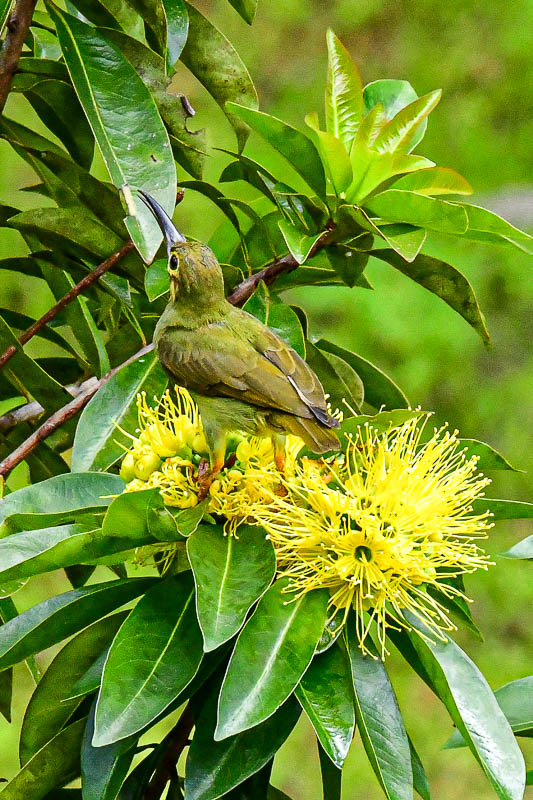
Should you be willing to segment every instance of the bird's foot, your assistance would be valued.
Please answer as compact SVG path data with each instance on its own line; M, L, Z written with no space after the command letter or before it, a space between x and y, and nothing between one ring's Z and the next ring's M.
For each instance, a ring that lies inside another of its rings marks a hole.
M284 472L285 464L285 456L283 452L276 452L274 458L276 466L279 472L283 473Z
M209 462L205 459L202 459L199 464L198 468L197 477L198 487L199 485L198 500L201 502L207 497L210 487L213 482L215 476L210 468Z

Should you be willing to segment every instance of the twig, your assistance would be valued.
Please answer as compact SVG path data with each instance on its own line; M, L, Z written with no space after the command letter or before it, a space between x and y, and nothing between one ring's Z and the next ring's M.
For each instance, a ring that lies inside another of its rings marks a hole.
M191 731L194 726L194 720L190 706L188 703L180 718L175 726L166 737L165 742L167 746L164 754L156 769L154 774L144 794L144 800L159 800L167 784L175 774L176 765L182 752L189 742L189 736Z
M26 458L35 448L58 428L78 413L102 385L120 369L153 349L153 343L140 350L120 365L114 368L99 380L91 378L81 384L76 390L76 396L72 401L49 417L36 431L5 459L0 464L0 476L6 477L15 466ZM292 255L287 255L240 283L227 298L232 305L242 306L253 293L261 280L270 286L280 275L298 268L298 263ZM43 408L36 402L13 411L0 418L0 432L9 430L21 421L29 421L36 418L43 412ZM315 254L327 244L332 227L328 228L314 246L309 257Z
M21 345L25 344L35 335L65 307L95 282L106 272L110 270L132 250L134 246L131 241L127 241L121 248L84 277L50 309L38 320L31 325L28 329L19 336L18 340ZM10 345L0 356L0 369L15 355L18 349L15 345Z
M114 368L99 380L92 378L84 384L89 384L85 390L80 392L73 400L53 414L27 439L0 463L0 477L6 477L11 471L16 466L28 456L35 448L58 428L77 414L88 402L98 389L102 386L120 369L153 350L153 344L149 344L129 358L122 364Z
M31 23L37 0L17 0L13 11L7 23L7 32L0 54L0 114L2 114L9 94L13 77L17 69L23 46Z
M251 296L261 281L270 286L280 275L290 272L297 268L300 263L290 254L283 257L242 281L227 298L230 303L236 306L241 307ZM326 246L329 240L331 232L335 225L330 221L327 226L327 228L315 244L308 255L308 259L313 257L317 252Z

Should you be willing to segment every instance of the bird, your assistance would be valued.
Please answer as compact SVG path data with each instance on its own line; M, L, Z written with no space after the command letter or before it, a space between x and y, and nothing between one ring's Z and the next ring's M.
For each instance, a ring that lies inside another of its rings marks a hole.
M198 469L198 480L204 494L225 465L227 437L233 433L272 437L276 467L283 472L286 434L296 434L312 452L319 454L340 449L339 440L333 429L340 428L339 420L329 413L323 387L315 373L298 353L262 322L244 310L230 304L225 296L222 270L212 250L200 242L188 240L181 234L160 204L149 193L139 190L139 194L157 221L166 243L170 284L170 301L156 324L153 340L157 356L171 383L186 388L198 406L210 459Z

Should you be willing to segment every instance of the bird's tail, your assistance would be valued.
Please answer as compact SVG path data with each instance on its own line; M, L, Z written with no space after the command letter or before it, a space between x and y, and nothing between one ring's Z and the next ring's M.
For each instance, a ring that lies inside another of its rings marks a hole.
M299 436L305 443L307 447L315 453L319 454L340 449L340 443L336 434L331 430L326 428L315 419L309 419L288 414L276 414L272 416L272 423L276 426L283 428L286 432Z

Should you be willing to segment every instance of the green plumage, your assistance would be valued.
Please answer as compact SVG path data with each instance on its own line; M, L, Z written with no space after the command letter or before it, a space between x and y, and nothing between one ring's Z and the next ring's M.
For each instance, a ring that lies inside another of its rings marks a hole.
M182 242L172 245L169 255L169 270L171 282L171 299L156 327L154 341L161 364L174 382L188 389L198 404L214 468L220 468L220 459L224 457L226 437L232 431L242 431L253 434L277 436L291 432L299 435L310 449L319 453L339 448L339 441L331 429L339 426L337 421L329 415L322 386L314 373L300 356L265 325L246 312L233 306L225 299L222 271L212 251L202 244Z

